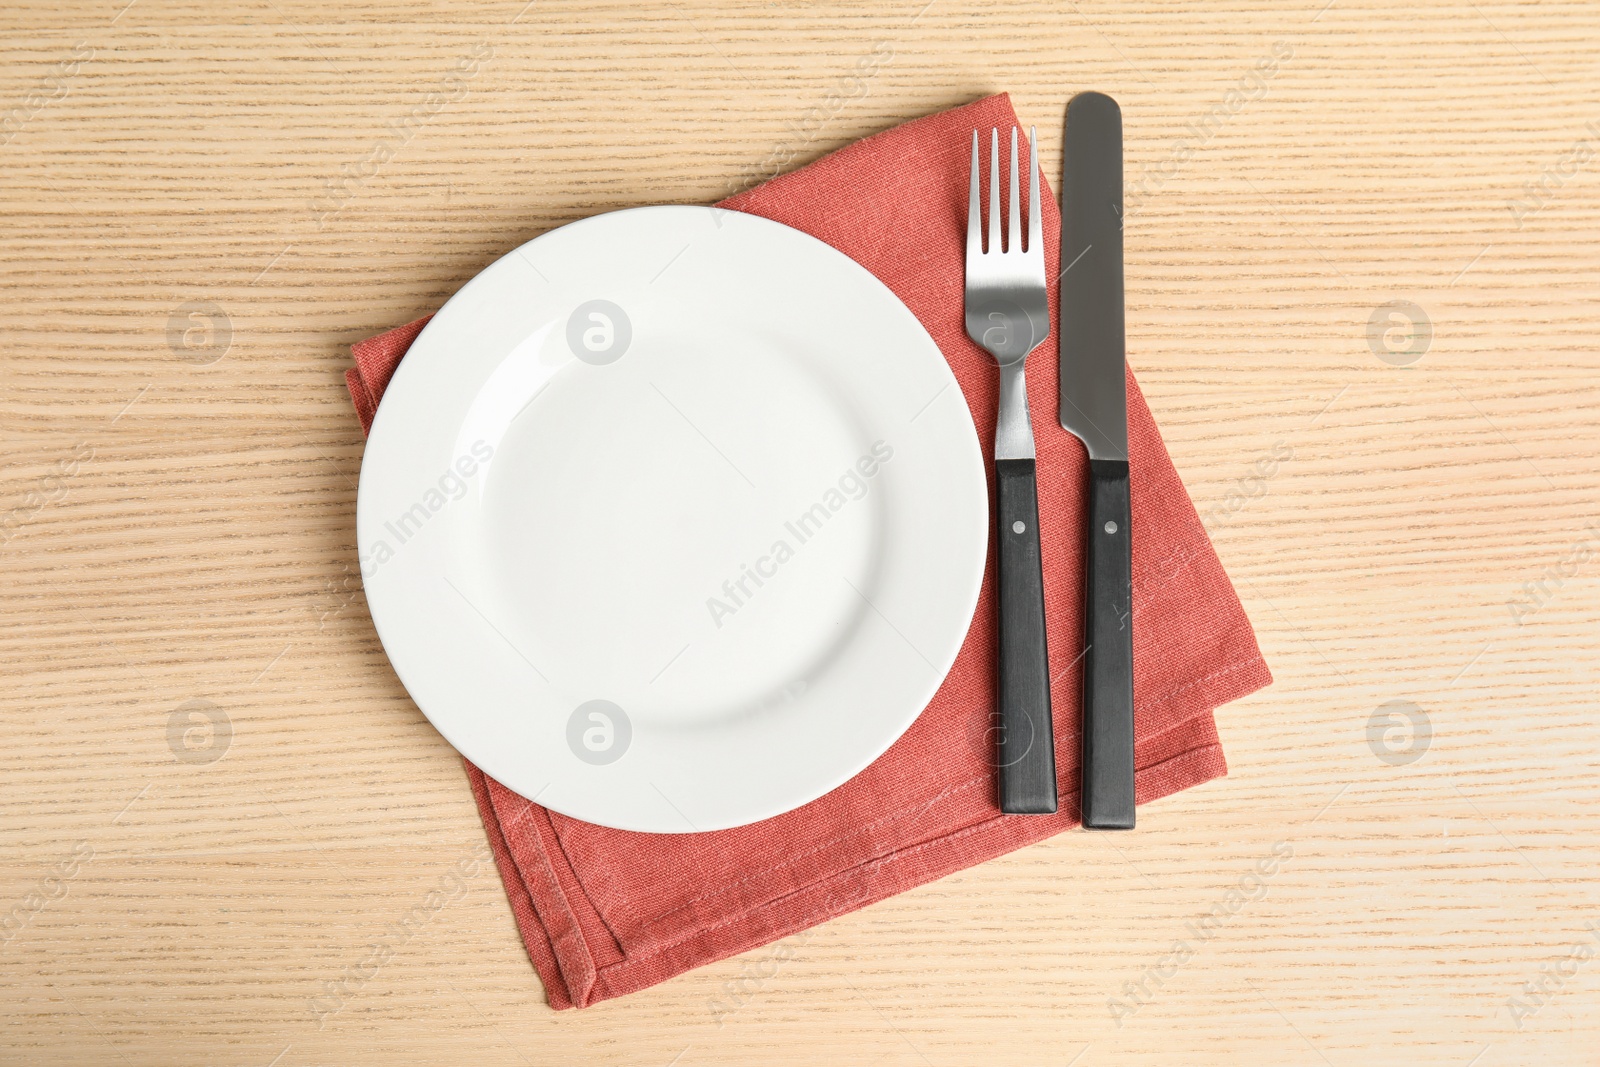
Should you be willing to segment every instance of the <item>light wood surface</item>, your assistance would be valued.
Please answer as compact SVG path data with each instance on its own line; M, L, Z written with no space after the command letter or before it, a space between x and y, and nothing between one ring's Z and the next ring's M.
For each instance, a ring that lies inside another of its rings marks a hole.
M1600 357L1595 349L1600 223L1600 3L1236 3L977 2L373 3L22 0L0 11L0 432L0 672L0 1062L36 1064L1004 1064L1543 1065L1593 1063L1600 1035L1600 852ZM459 761L408 700L383 658L355 578L354 505L363 441L341 384L351 342L429 311L501 252L553 226L618 206L713 200L775 163L790 168L894 123L1004 89L1040 131L1048 174L1058 174L1062 107L1085 87L1112 92L1125 108L1129 184L1150 176L1127 225L1130 354L1173 454L1251 616L1277 684L1218 713L1232 776L1151 806L1132 836L1068 835L823 925L780 960L764 949L580 1013L548 1009L493 872L470 880L320 1029L307 1003L484 840ZM1420 360L1391 366L1369 344L1369 316L1391 300L1424 308L1433 332ZM1426 731L1371 729L1388 701L1414 704ZM213 706L227 727L181 737L186 718ZM745 1004L720 1020L707 1005L731 989ZM1230 496L1274 450L1292 456ZM873 52L889 57L861 82L848 79ZM1222 905L1200 941L1187 926ZM1279 49L1270 79L1246 77ZM379 142L413 128L390 159Z

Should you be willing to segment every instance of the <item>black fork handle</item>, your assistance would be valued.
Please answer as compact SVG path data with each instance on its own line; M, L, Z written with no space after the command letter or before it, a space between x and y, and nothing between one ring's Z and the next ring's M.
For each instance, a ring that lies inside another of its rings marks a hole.
M1048 814L1057 811L1058 802L1036 490L1035 459L999 459L995 461L997 486L999 641L998 697L1000 724L998 747L1000 807L1007 814Z

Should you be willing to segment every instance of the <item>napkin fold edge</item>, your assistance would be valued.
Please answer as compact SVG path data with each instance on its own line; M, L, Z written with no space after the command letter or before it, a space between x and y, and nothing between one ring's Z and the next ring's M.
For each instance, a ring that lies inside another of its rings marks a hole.
M625 958L605 967L596 966L571 901L553 869L545 834L536 825L521 835L538 861L536 870L517 863L507 839L507 827L491 796L491 779L466 759L464 763L524 944L554 1010L577 1008L642 990L678 974L802 932L835 917L969 868L968 838L1007 838L1005 853L1055 836L1064 829L1056 819L998 815L951 833L878 856L742 911L719 923L667 943L651 955ZM1188 711L1170 731L1145 740L1148 748L1172 735L1189 731L1214 709L1271 684L1271 674L1258 649L1146 706L1177 703ZM1225 756L1209 720L1211 740L1201 744L1181 744L1177 753L1161 756L1136 771L1136 803L1142 805L1228 774ZM1077 826L1077 785L1064 782L1061 787L1062 805ZM525 807L512 821L549 819L545 810L522 797ZM858 892L843 898L824 895L858 879ZM773 911L787 915L781 924L763 920ZM1038 827L1019 836L1014 827Z

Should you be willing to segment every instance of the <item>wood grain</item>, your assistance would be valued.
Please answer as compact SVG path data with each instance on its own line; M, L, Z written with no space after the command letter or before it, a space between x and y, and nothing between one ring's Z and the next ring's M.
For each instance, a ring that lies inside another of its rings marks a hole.
M0 422L7 460L0 474L0 912L0 1061L35 1064L1078 1064L1590 1064L1600 1033L1600 898L1600 758L1593 719L1600 690L1600 359L1596 347L1600 140L1594 3L1156 2L667 3L370 3L22 0L0 12ZM1152 807L1130 836L1068 835L821 926L780 960L764 949L578 1014L549 1011L492 873L473 880L320 1028L308 1002L484 840L458 760L411 704L382 656L355 579L354 501L363 442L341 384L350 342L429 311L504 250L556 225L617 206L708 200L898 122L1003 89L1041 133L1047 173L1058 173L1063 103L1091 86L1123 103L1130 182L1154 174L1127 224L1130 354L1180 470L1256 625L1277 685L1218 713L1232 775ZM1433 328L1428 350L1407 367L1381 361L1368 339L1373 309L1397 299L1422 307ZM219 760L184 763L168 743L173 713L215 706ZM1429 732L1373 732L1372 717L1391 700L1415 705ZM425 108L464 55L490 49L459 99ZM418 107L426 116L382 165L362 166ZM191 300L227 319L182 343ZM890 55L858 92L849 72L876 47ZM1246 77L1275 47L1286 55L1260 89ZM720 1019L707 1005L732 989L744 1004Z

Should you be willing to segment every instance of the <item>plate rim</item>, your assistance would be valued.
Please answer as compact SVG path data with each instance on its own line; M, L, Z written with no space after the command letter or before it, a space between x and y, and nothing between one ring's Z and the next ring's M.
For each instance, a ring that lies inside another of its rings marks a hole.
M880 746L863 746L857 759L844 761L843 769L818 780L800 799L776 799L757 810L749 805L731 819L709 820L713 825L682 827L687 817L675 811L678 818L671 826L622 823L614 819L599 821L592 815L566 809L553 802L541 801L543 807L586 824L634 832L674 834L717 831L766 821L821 799L855 778L891 748L915 724L943 686L966 644L981 596L992 536L987 466L982 455L981 438L961 384L939 344L920 319L882 279L842 250L806 231L760 215L725 208L688 205L645 205L592 214L543 232L496 257L454 291L413 339L407 353L443 327L442 314L485 274L555 234L616 216L645 217L717 213L739 216L743 223L785 232L811 244L878 291L888 307L897 308L907 325L922 336L937 357L938 373L962 400L957 432L967 461L974 502L982 502L975 525L979 530L963 596L948 595L959 607L960 626L950 643L948 656L936 663L924 696L907 703L909 709L891 721ZM393 420L400 407L388 402L394 395L405 395L406 381L420 364L402 359L393 372L378 406L366 439L359 476L356 515L358 554L363 530L378 519L362 519L371 510L362 503L372 500L368 479L382 477L367 460L373 442L389 435L379 430ZM383 652L408 698L438 734L465 759L489 773L416 698L406 680L408 670L390 651L383 627L369 600L369 616ZM517 793L513 785L501 784Z

